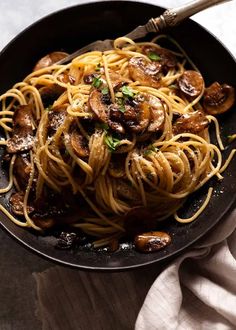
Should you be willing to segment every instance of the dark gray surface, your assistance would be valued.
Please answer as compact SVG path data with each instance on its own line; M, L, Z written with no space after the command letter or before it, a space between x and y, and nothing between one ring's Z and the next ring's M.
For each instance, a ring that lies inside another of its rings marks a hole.
M25 330L32 329L36 330L41 329L41 322L37 320L35 315L36 305L36 290L35 281L32 275L33 272L40 272L53 265L53 264L33 254L20 245L6 234L7 233L0 228L0 240L1 244L0 257L0 326L0 330Z

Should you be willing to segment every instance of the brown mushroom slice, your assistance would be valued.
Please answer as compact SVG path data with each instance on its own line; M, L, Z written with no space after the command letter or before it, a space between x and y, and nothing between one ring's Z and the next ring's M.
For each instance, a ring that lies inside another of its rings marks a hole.
M52 228L56 223L56 221L52 218L51 217L47 218L42 218L36 216L38 215L34 215L33 217L32 215L32 219L35 225L40 228L44 230L46 230Z
M161 74L161 64L157 62L150 62L144 58L142 57L132 57L129 61L128 65L129 73L131 77L134 81L139 81L140 84L146 86L150 86L155 88L159 88L160 86Z
M51 109L48 114L48 123L49 135L51 135L55 133L61 125L63 125L65 121L67 114L67 105L60 105L52 108Z
M67 72L65 72L61 73L58 77L58 80L62 82L67 84L68 83L72 85L74 85L75 81L75 79L72 75Z
M21 154L17 155L14 165L14 172L16 179L22 190L24 190L26 187L28 183L31 171L32 171L32 167L27 155L28 154Z
M174 124L173 125L173 130L174 134L187 133L191 133L196 134L202 131L209 126L209 121L204 113L200 111L195 111L190 113L184 114L176 120Z
M150 123L147 130L149 132L156 132L162 130L164 126L165 118L165 110L162 101L158 98L154 96L150 95L148 95L147 94L146 99L150 107Z
M14 112L13 119L13 126L24 127L33 128L33 122L34 122L32 110L33 110L31 105L21 105L17 106Z
M130 121L132 122L127 122L126 124L132 132L139 133L143 133L150 123L151 115L150 107L147 101L144 101L140 103L139 104L136 110L137 110L137 117L138 121L136 122Z
M74 130L71 135L70 142L72 147L74 151L78 157L84 158L89 156L89 152L88 143L86 139L80 134L75 130Z
M35 137L34 137L32 129L27 127L15 127L12 133L12 137L9 139L7 141L6 149L8 153L16 153L31 150L35 142Z
M106 104L103 102L102 97L102 93L97 89L92 89L92 90L90 93L88 102L91 109L96 116L97 118L103 122L107 123L108 119L107 108Z
M186 96L191 97L196 97L200 95L203 90L204 86L204 81L202 76L199 72L192 70L187 70L179 77L178 81L178 85L180 89Z
M35 66L33 70L34 71L36 71L50 66L54 64L63 59L69 55L68 53L59 51L55 51L55 52L50 53L45 56L38 61Z
M120 110L120 108L118 104L110 104L108 107L108 112L109 118L107 123L111 129L118 133L123 134L125 133L125 129L123 125L122 124L124 120L124 118L123 114Z
M13 129L11 138L7 140L7 149L6 149L8 153L15 153L29 150L33 147L35 140L33 132L33 126L34 126L33 122L32 107L29 105L19 105L15 110L13 117Z
M141 233L146 232L152 230L154 230L156 226L156 219L155 219L153 214L150 210L146 208L141 206L138 206L133 208L128 212L127 212L124 218L124 227L126 231L127 234L131 237L133 237Z
M44 107L47 107L53 104L55 100L57 100L61 94L65 91L65 88L57 84L50 84L52 85L45 86L40 88L39 91Z
M112 158L109 164L108 171L111 176L115 178L121 178L125 177L125 162L126 156L123 156L119 154L118 155L114 154L113 153Z
M232 107L235 102L235 90L232 86L225 84L220 85L218 82L214 82L212 85L205 89L205 91L203 99L203 105L204 109L208 114L215 115L223 113L227 111Z
M24 215L24 209L23 211L24 203L24 193L22 192L17 192L12 194L9 201L10 201L11 208L13 213L17 215ZM28 214L32 213L34 210L35 209L31 206L29 205L28 204L26 209Z
M108 119L108 124L111 129L116 132L120 134L125 134L125 130L121 123L116 122L109 120Z
M157 61L166 69L170 68L170 69L175 67L177 64L177 59L175 55L170 51L164 48L156 48L148 46L144 46L142 50L151 60Z
M147 232L136 236L134 241L135 247L138 251L148 253L157 251L165 247L171 243L171 239L170 235L164 232L157 231L153 231L151 232Z

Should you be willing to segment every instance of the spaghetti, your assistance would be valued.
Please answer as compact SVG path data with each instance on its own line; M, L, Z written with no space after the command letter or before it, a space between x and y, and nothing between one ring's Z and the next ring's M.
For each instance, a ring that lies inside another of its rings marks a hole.
M6 139L0 142L10 156L9 186L0 189L0 193L6 193L14 186L16 191L11 198L12 211L23 220L17 219L1 206L1 210L17 225L42 230L59 225L72 226L95 238L94 247L103 246L125 235L134 219L145 211L147 215L145 230L153 229L153 217L157 221L163 220L173 215L178 222L191 222L202 212L211 198L212 188L210 188L207 199L197 213L188 219L181 219L176 213L189 195L200 188L214 176L221 178L222 158L220 149L224 149L219 134L218 119L206 112L203 104L210 100L204 98L206 90L202 76L194 66L192 70L187 70L188 59L180 47L173 41L177 51L173 51L160 47L157 42L164 37L160 36L152 42L135 43L127 38L117 38L114 43L114 49L104 52L94 51L81 55L68 64L44 66L42 61L37 64L36 69L21 82L16 84L0 97L1 104L0 125L5 132ZM219 147L210 142L208 128L211 121L215 124Z

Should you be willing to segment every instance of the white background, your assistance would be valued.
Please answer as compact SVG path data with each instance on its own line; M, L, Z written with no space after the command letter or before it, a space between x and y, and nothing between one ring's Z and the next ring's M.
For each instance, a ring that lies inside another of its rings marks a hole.
M0 0L0 50L17 34L32 23L42 17L56 10L66 7L93 1L89 0L42 0L38 1L30 0ZM194 19L214 33L230 50L236 57L236 0L232 0L223 4L207 10L194 16ZM142 2L153 3L165 7L172 7L186 3L189 0L153 0L147 1L143 0Z

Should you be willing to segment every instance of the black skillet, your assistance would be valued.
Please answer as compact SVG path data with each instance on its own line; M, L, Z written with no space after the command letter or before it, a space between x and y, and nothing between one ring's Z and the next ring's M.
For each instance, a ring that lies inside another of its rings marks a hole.
M65 9L48 16L37 22L18 35L0 54L0 90L1 94L9 88L16 82L21 81L32 69L36 61L45 54L55 50L64 50L70 53L83 46L97 39L113 38L124 35L138 25L146 23L149 18L159 16L165 9L152 5L143 3L126 1L113 1L111 2L100 2L82 5ZM234 202L236 195L236 158L231 163L224 175L224 179L222 183L213 180L209 183L214 187L214 194L209 205L195 222L185 225L179 224L172 220L167 221L163 229L167 230L172 237L173 241L167 248L151 254L141 254L132 249L129 244L125 244L116 252L112 253L104 251L57 250L55 247L57 241L54 235L46 236L39 236L34 232L18 227L8 220L5 215L1 214L0 223L9 233L25 246L43 256L63 264L85 269L106 270L122 270L146 265L172 257L187 248L205 234L217 223L224 220L224 216ZM216 38L192 20L188 20L169 32L184 48L203 74L207 85L215 81L224 82L236 86L236 63L230 54ZM221 130L223 141L227 144L227 136L236 132L236 108L220 118ZM207 186L186 201L182 215L188 217L201 204L205 197ZM1 187L7 182L7 173L1 168ZM0 198L0 203L8 208L8 202L9 194ZM235 143L231 144L224 153L224 158L228 155L231 148L235 147Z

